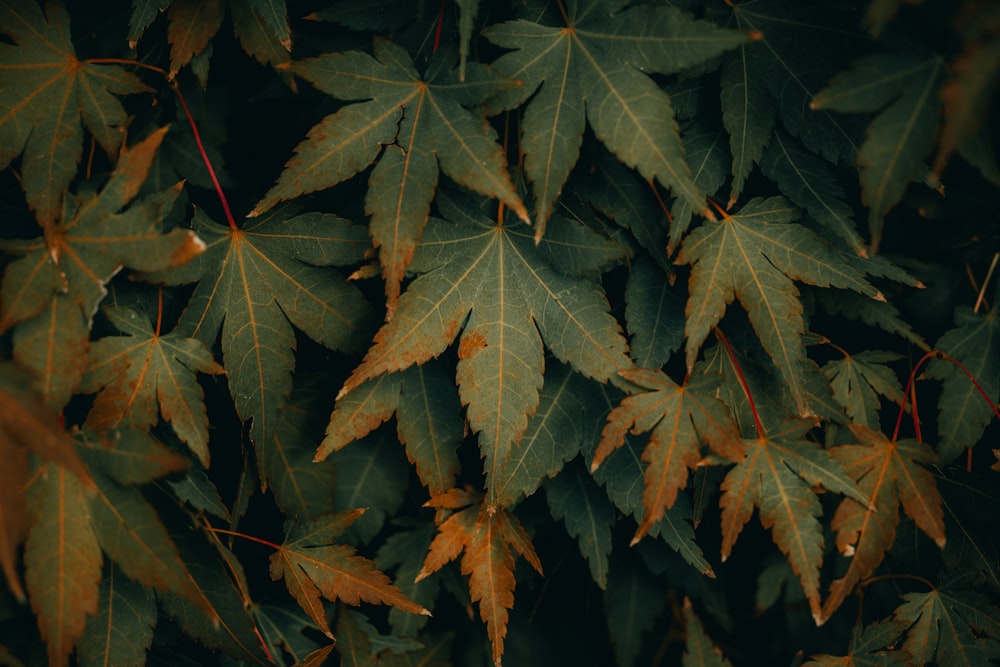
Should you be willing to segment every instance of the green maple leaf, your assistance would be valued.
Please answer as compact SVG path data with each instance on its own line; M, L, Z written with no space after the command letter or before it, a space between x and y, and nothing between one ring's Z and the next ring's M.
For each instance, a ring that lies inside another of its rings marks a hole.
M205 248L193 231L176 230L163 234L159 224L179 193L179 188L148 196L126 207L142 185L167 128L162 128L131 148L123 150L113 175L98 194L86 193L67 198L60 220L47 228L45 236L31 240L6 242L5 247L24 256L7 265L0 291L0 331L14 327L14 358L37 372L42 381L40 389L50 404L60 409L78 388L88 364L89 333L93 316L107 292L106 285L123 267L153 271L183 264Z
M993 310L979 315L967 306L960 306L955 313L955 327L946 332L937 343L936 348L960 362L976 381L989 398L985 398L977 387L957 365L946 360L932 359L925 374L931 378L942 380L942 392L938 402L939 418L939 442L937 446L942 462L952 461L962 450L976 445L995 415L994 404L1000 394L1000 321Z
M908 593L902 596L905 602L894 611L893 619L909 627L901 649L911 655L916 664L963 665L971 666L992 664L1000 655L1000 611L981 591L969 586L970 572L957 571L945 576L941 587L926 593Z
M630 353L638 366L645 368L658 368L663 366L675 351L682 346L684 338L684 310L683 291L673 284L664 273L645 257L641 257L632 265L625 291L626 307L625 313L627 326L631 337Z
M504 483L497 474L523 436L529 419L539 405L539 391L543 383L544 343L559 358L583 374L603 383L617 377L618 371L632 366L620 328L608 311L608 302L593 282L563 276L542 261L532 238L506 221L492 222L468 200L453 200L442 193L437 202L450 221L431 219L412 266L418 275L401 298L396 314L375 336L375 343L341 389L341 397L381 374L397 372L440 355L458 337L457 381L469 424L479 434L480 452L487 459L486 470L492 489Z
M256 206L251 217L267 210L278 202L335 185L361 171L377 160L369 181L365 204L375 247L379 249L389 310L395 307L404 273L428 218L440 171L471 190L500 199L527 223L528 217L506 171L504 157L493 130L471 107L512 84L483 65L470 64L465 80L460 82L443 54L432 60L424 77L417 72L409 55L400 47L384 39L375 39L373 56L360 52L334 53L291 64L288 70L335 98L361 102L347 105L312 128L272 188Z
M902 404L904 399L903 391L893 371L884 364L903 358L898 354L874 350L866 350L854 355L847 355L842 359L830 361L823 368L823 373L828 377L836 400L845 410L852 421L875 429L879 428L880 423L878 395L882 395L897 404Z
M647 465L644 473L643 518L632 540L633 545L663 518L665 510L672 506L687 483L688 469L694 469L702 459L701 444L706 442L715 454L736 461L742 460L744 453L739 431L726 405L710 394L720 384L717 377L700 376L680 386L659 370L636 369L623 372L623 377L646 390L624 398L610 413L591 465L591 471L596 470L608 455L623 444L627 431L636 434L650 432L650 439L641 457Z
M97 64L77 59L70 35L69 14L60 2L47 3L45 15L35 0L4 0L0 5L0 33L10 38L14 43L0 43L0 77L5 81L0 93L0 170L23 152L20 180L29 204L43 227L53 224L61 213L64 194L75 175L83 153L83 124L112 159L118 154L122 139L122 127L127 121L126 111L116 96L150 91L138 78L117 65Z
M357 606L362 601L377 604L388 604L408 612L429 615L427 610L411 601L382 573L376 569L372 561L356 554L356 550L349 545L332 544L365 510L360 509L342 512L299 524L291 523L286 528L286 540L270 558L270 575L276 581L283 578L290 593L318 627L332 637L320 597Z
M869 576L882 561L886 552L895 541L899 507L929 536L942 548L945 543L945 528L941 497L933 476L924 466L935 463L938 457L927 444L911 440L896 441L887 439L885 434L855 423L850 427L858 443L832 448L831 455L872 501L872 505L858 502L856 498L845 498L838 507L830 524L837 533L836 543L839 552L851 558L845 575L831 583L829 598L824 602L821 619L825 621L844 601L857 583Z
M364 230L334 215L306 213L290 217L279 212L256 220L240 229L218 225L199 209L191 223L206 243L206 251L198 260L178 269L150 274L146 278L168 284L199 282L174 331L213 346L221 331L223 361L238 414L244 420L252 420L251 437L257 448L263 484L267 484L270 467L266 449L273 446L281 407L291 393L295 343L294 326L330 349L351 348L367 325L370 311L357 289L329 267L360 261L368 244Z
M900 621L886 619L866 626L857 625L852 629L848 656L835 656L827 654L813 656L803 667L902 667L913 664L913 657L906 651L895 648L898 641L906 626Z
M922 176L927 168L924 161L933 147L941 111L940 87L946 72L946 64L940 56L911 54L901 55L877 54L863 58L831 80L828 86L816 94L811 104L811 108L847 112L878 112L867 128L866 137L857 153L863 202L869 209L869 229L871 233L873 250L877 249L881 239L885 216L902 198L908 184Z
M814 618L819 621L821 617L819 573L823 555L823 536L820 521L821 507L816 493L811 487L818 486L845 495L867 508L871 502L867 495L829 454L818 445L805 439L806 434L814 427L814 421L799 419L787 422L780 431L747 442L745 459L728 472L722 483L722 559L727 559L737 538L757 506L762 526L772 531L773 539L799 578Z
M698 351L710 330L722 318L727 304L738 298L763 346L776 365L801 415L811 415L804 365L806 357L801 335L805 330L802 304L793 279L819 286L848 288L878 300L884 300L882 294L868 283L859 272L845 263L843 257L812 232L794 222L800 212L782 197L752 200L738 212L719 221L707 221L686 238L676 261L693 265L688 285L690 294L686 309L687 365L693 367Z
M203 391L197 381L196 373L224 373L223 368L213 361L210 350L200 341L185 337L176 332L161 335L146 319L133 310L125 308L109 308L104 311L115 328L127 335L101 338L91 344L89 369L83 380L79 391L98 394L87 418L88 425L101 431L126 426L146 429L157 423L160 413L206 468L209 464L208 424Z
M649 634L666 605L667 599L662 593L660 580L654 577L645 566L632 555L617 555L611 562L608 577L608 584L603 596L609 636L612 640L618 665L634 665L641 649L644 636Z
M746 41L747 36L695 18L673 7L638 6L621 10L621 3L604 0L582 0L567 3L560 21L544 15L545 24L520 20L489 26L483 35L495 44L513 51L500 57L493 65L501 73L524 82L522 88L502 93L489 102L492 110L516 108L533 95L522 120L522 144L525 155L525 172L534 189L536 236L540 238L560 192L578 158L585 126L588 122L600 141L625 164L636 169L647 180L656 179L705 215L712 216L705 206L704 194L692 181L669 98L646 73L672 74L704 62Z
M504 648L509 612L514 603L514 553L521 555L540 575L543 569L528 536L515 515L503 508L493 509L477 495L457 488L431 499L424 505L454 511L438 525L438 533L432 541L417 581L421 580L432 574L449 562L461 556L461 573L469 577L468 584L472 601L478 603L481 618L486 625L492 648L493 665L500 667Z
M429 362L421 366L412 367L400 373L373 378L339 399L327 425L325 437L316 453L315 460L320 461L354 441L363 438L395 414L397 418L397 434L401 443L405 445L408 459L415 466L418 476L432 496L452 488L460 467L456 451L464 435L464 424L460 415L460 404L452 381L447 378L439 364Z
M432 610L440 589L442 577L432 576L416 581L423 564L423 560L436 531L434 526L431 522L422 523L410 522L407 526L408 530L397 532L387 538L378 549L375 559L381 569L396 568L394 577L400 590L412 601ZM406 613L393 607L389 612L388 619L394 635L401 637L415 637L426 625L430 617Z

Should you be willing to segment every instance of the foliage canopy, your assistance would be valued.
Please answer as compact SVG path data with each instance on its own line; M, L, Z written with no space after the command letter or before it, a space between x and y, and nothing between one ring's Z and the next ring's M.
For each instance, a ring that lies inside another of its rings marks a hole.
M1000 576L996 433L1000 387L996 212L1000 12L987 0L788 2L781 0L329 0L139 0L98 3L0 0L0 665L551 665L771 664L982 665L1000 659Z

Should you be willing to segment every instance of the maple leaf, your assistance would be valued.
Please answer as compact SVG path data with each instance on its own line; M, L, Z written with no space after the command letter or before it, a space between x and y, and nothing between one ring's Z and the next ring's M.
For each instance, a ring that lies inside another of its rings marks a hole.
M457 379L462 403L467 406L467 420L479 437L481 454L487 458L486 470L492 486L504 483L495 473L521 439L539 403L539 391L543 382L543 340L556 357L585 375L602 382L617 378L618 371L632 366L619 325L609 313L606 299L592 281L564 276L544 263L531 237L503 222L491 222L473 204L441 193L437 204L451 221L431 219L412 266L419 275L402 295L396 314L375 336L375 343L343 386L341 397L382 373L397 372L440 355L455 338L459 337Z
M645 368L658 368L664 365L673 353L683 344L684 336L683 326L684 312L683 291L672 285L667 276L646 258L641 258L633 264L626 286L626 324L631 335L630 344L630 353L638 366Z
M689 468L693 470L702 459L701 442L707 443L713 452L724 458L736 461L742 460L744 453L739 430L726 405L710 395L719 383L719 377L699 376L679 386L659 370L636 369L622 372L622 377L648 391L625 397L611 412L591 464L591 472L595 471L611 452L624 444L626 432L636 434L650 432L650 438L641 459L648 464L644 473L643 518L631 542L634 546L663 516L665 510L673 505L679 492L686 486Z
M777 432L761 436L747 443L745 459L730 470L722 482L722 559L727 559L738 536L751 517L754 507L758 507L762 526L772 531L772 536L780 551L785 554L804 591L814 618L821 623L819 572L823 556L823 535L819 518L821 508L817 494L811 487L818 486L847 496L864 508L872 505L869 497L831 456L817 444L806 440L805 436L815 425L812 420L797 419L787 423Z
M440 364L429 362L421 366L412 367L402 372L373 378L339 399L327 425L325 438L320 444L314 460L321 461L353 441L363 438L395 414L397 418L397 434L400 442L405 445L408 459L415 467L419 478L433 496L452 488L460 467L456 450L464 435L464 424L460 415L460 404L452 381L446 377Z
M865 425L873 429L879 428L880 423L878 395L882 395L897 404L902 404L904 400L903 391L893 371L884 364L903 358L898 354L875 350L866 350L853 355L847 355L842 359L833 360L823 366L823 373L828 377L836 400L842 405L853 422Z
M51 226L60 216L64 194L75 175L83 152L83 123L113 160L118 154L127 113L116 96L151 91L137 77L117 65L95 64L77 59L71 39L68 13L61 2L46 3L45 15L35 0L3 0L0 4L0 33L10 38L14 43L0 43L0 75L5 81L0 93L0 170L23 152L20 180L29 204L43 227Z
M646 73L672 74L702 63L747 40L746 34L720 28L672 7L637 6L619 11L622 3L605 0L588 0L569 4L562 12L562 21L547 13L540 23L518 20L490 26L482 34L497 46L515 50L500 57L493 66L504 75L525 82L521 88L502 93L489 101L490 111L516 108L532 96L522 119L522 144L525 155L525 172L534 189L536 237L541 238L553 206L579 154L584 128L588 122L599 140L626 165L637 169L646 181L656 179L709 218L703 194L692 181L669 98Z
M802 667L884 667L913 665L913 657L908 652L895 648L898 641L906 626L900 621L886 619L866 626L856 625L852 629L848 656L835 656L827 654L816 655L810 660L804 663Z
M378 549L375 559L382 570L396 567L394 577L398 586L405 595L416 603L431 609L440 589L442 577L431 576L415 581L422 567L424 557L436 532L435 526L431 522L421 523L411 522L407 530L397 532L389 536ZM394 635L401 637L415 637L426 625L430 617L406 613L396 608L389 609L388 619Z
M990 664L1000 657L1000 610L979 590L969 585L977 586L977 574L958 570L945 576L940 588L924 593L907 593L902 596L905 602L894 611L893 619L909 627L901 649L911 655L916 664L962 665L973 666Z
M40 389L52 407L62 408L79 385L88 363L87 353L92 318L107 291L105 285L124 267L151 272L182 264L205 249L201 240L191 231L181 229L161 234L160 223L179 193L179 187L146 197L123 209L140 189L167 128L162 128L134 146L122 150L115 171L99 193L68 197L59 221L47 228L44 238L6 242L3 247L23 256L7 265L0 291L0 332L14 326L14 358L35 371L43 381Z
M479 604L480 617L486 625L492 648L493 663L500 667L508 621L508 611L514 605L514 557L512 550L527 560L537 572L542 573L541 564L528 537L516 516L507 510L500 508L493 511L477 494L459 489L453 489L432 499L424 505L444 510L454 510L438 527L438 533L432 542L417 581L425 578L461 555L461 573L469 577L469 590L472 600Z
M270 573L273 580L284 579L288 590L317 626L332 637L320 597L333 601L340 600L348 604L357 605L363 601L375 604L386 604L414 613L429 615L429 611L406 598L370 560L356 554L353 546L331 543L366 510L356 509L325 516L315 520L301 523L290 523L286 528L286 540L270 558Z
M863 58L831 80L828 86L816 94L810 108L849 112L879 112L867 128L866 137L857 153L863 202L869 209L869 226L873 253L880 244L886 214L900 201L908 184L922 175L927 168L923 161L932 149L941 108L939 89L946 72L944 61L938 55L896 54L876 54Z
M928 445L913 440L891 441L882 433L858 424L851 424L850 429L858 443L833 448L830 454L872 501L871 505L860 503L854 498L843 498L835 513L830 525L837 533L836 543L839 552L851 559L845 575L831 583L829 596L824 603L820 621L825 622L850 594L856 584L870 575L881 562L886 552L895 540L900 504L909 517L942 548L945 543L945 530L941 498L932 474L922 466L937 462L937 456Z
M79 390L85 393L98 393L87 417L87 424L100 431L126 426L134 428L148 428L156 424L160 413L206 468L209 464L208 437L208 421L204 403L204 394L196 378L196 372L222 374L225 370L213 360L210 350L200 341L182 336L176 332L163 335L134 310L123 308L108 308L103 312L117 329L127 335L101 338L91 344L89 368Z
M251 216L264 212L278 202L335 185L378 161L370 176L365 205L370 221L370 232L382 266L389 311L393 311L399 295L400 284L428 218L440 171L471 190L500 199L527 223L529 217L506 172L504 156L493 131L479 115L466 108L513 84L482 65L471 63L464 81L459 81L442 53L433 59L422 78L406 51L389 41L376 38L373 47L374 57L357 51L327 54L290 65L287 69L336 99L368 101L347 105L312 128L272 188L256 206Z
M688 286L690 294L686 309L687 367L692 369L699 349L712 327L720 321L727 305L736 297L746 311L760 341L781 373L801 416L813 414L807 399L806 377L802 366L806 358L801 335L805 330L802 304L792 279L819 286L848 288L877 300L884 300L882 294L865 280L860 272L845 264L843 257L813 232L795 223L800 212L783 197L755 198L735 214L718 221L707 221L687 236L675 262L692 265Z
M0 365L0 458L4 463L0 468L0 564L9 589L19 601L25 601L25 593L18 574L17 561L18 549L30 528L24 491L29 479L29 454L33 453L68 470L87 487L92 487L89 472L75 450L72 439L61 428L58 417L33 390L30 376L12 364L5 362Z
M367 325L371 311L358 290L329 267L360 261L368 244L364 230L334 215L311 213L289 216L278 211L239 229L218 225L199 209L191 222L206 244L205 253L185 267L145 275L147 279L175 285L199 281L174 331L212 346L221 332L224 365L237 412L243 420L253 419L250 435L257 448L263 486L268 482L265 450L273 445L281 407L291 393L295 343L293 324L316 341L332 349L351 348Z
M663 594L661 582L652 575L647 567L630 552L628 556L618 557L612 560L608 575L608 585L603 597L605 614L618 665L634 665L641 649L644 636L649 634L666 605L667 597Z
M981 315L966 306L960 306L955 311L954 320L956 326L948 331L938 340L936 348L961 363L976 381L989 399L985 398L977 387L955 363L940 359L932 359L925 374L929 378L942 380L942 392L938 401L939 419L939 441L937 447L942 462L952 461L965 448L974 447L995 415L994 404L1000 395L1000 321L993 309Z
M546 500L553 518L564 521L568 534L576 539L581 553L587 561L593 578L600 588L606 588L609 565L609 558L612 548L612 529L615 522L615 510L603 492L583 466L572 464L564 467L560 473L545 483Z

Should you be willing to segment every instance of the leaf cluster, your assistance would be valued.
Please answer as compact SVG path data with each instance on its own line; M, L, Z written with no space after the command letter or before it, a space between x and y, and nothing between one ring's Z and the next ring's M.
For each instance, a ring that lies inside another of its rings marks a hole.
M747 664L984 665L1000 661L999 452L992 448L1000 393L996 210L1000 15L989 1L535 0L513 2L368 0L143 0L85 3L0 0L0 665L400 665L743 665Z

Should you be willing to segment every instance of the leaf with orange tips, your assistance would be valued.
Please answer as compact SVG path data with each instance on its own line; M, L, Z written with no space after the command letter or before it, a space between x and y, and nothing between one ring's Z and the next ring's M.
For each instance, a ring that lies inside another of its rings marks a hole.
M633 539L634 544L663 518L665 510L673 506L679 492L686 486L689 469L695 469L702 458L701 443L706 442L713 452L725 458L738 461L745 455L738 428L726 405L710 395L720 382L715 376L698 376L682 385L677 385L662 370L636 369L621 372L622 377L647 390L624 398L610 413L590 468L595 471L608 455L623 444L627 431L635 434L649 432L651 437L641 457L647 464L644 474L645 490L643 499L644 515Z
M830 526L837 532L836 542L839 553L851 559L844 576L831 583L829 596L823 604L821 621L825 622L852 592L856 584L870 575L881 562L895 540L900 508L941 548L946 543L942 500L933 476L924 466L937 463L938 457L929 445L913 440L891 441L882 433L854 423L850 428L858 443L839 446L831 450L831 455L857 483L861 490L872 498L873 506L862 505L852 498L843 498L835 513Z
M541 564L523 528L515 515L502 508L497 508L492 511L473 494L456 488L426 504L444 509L464 508L452 514L440 524L438 534L432 542L423 567L417 577L418 581L431 574L461 555L461 573L469 577L469 589L472 600L478 603L481 618L486 625L492 645L492 655L495 666L500 667L503 653L509 612L514 603L514 556L512 549L522 556L541 574Z
M320 597L333 601L339 600L350 605L359 605L362 601L377 604L388 604L408 612L429 615L429 611L411 601L368 559L358 555L352 546L331 544L332 540L340 535L363 513L363 508L330 515L299 525L289 525L286 540L270 558L270 573L273 580L284 579L288 590L307 614L328 636L332 636Z
M3 242L3 248L21 256L6 267L0 293L0 331L14 327L14 359L36 371L41 381L39 389L51 407L62 408L78 388L87 366L88 337L94 314L107 293L106 284L123 268L152 271L173 267L204 250L204 243L190 230L177 229L162 234L161 223L181 192L177 187L131 202L144 182L167 128L163 127L129 149L123 149L115 171L99 193L68 196L60 218L40 238Z
M759 508L761 522L765 529L771 530L773 539L798 577L815 619L820 619L820 598L819 573L823 555L823 536L820 521L821 507L814 487L818 486L848 496L863 506L870 505L869 498L856 485L853 479L817 444L805 438L814 425L813 421L800 419L787 422L780 432L759 437L747 444L745 459L729 471L722 483L722 559L727 559L738 536L750 518L755 507Z

